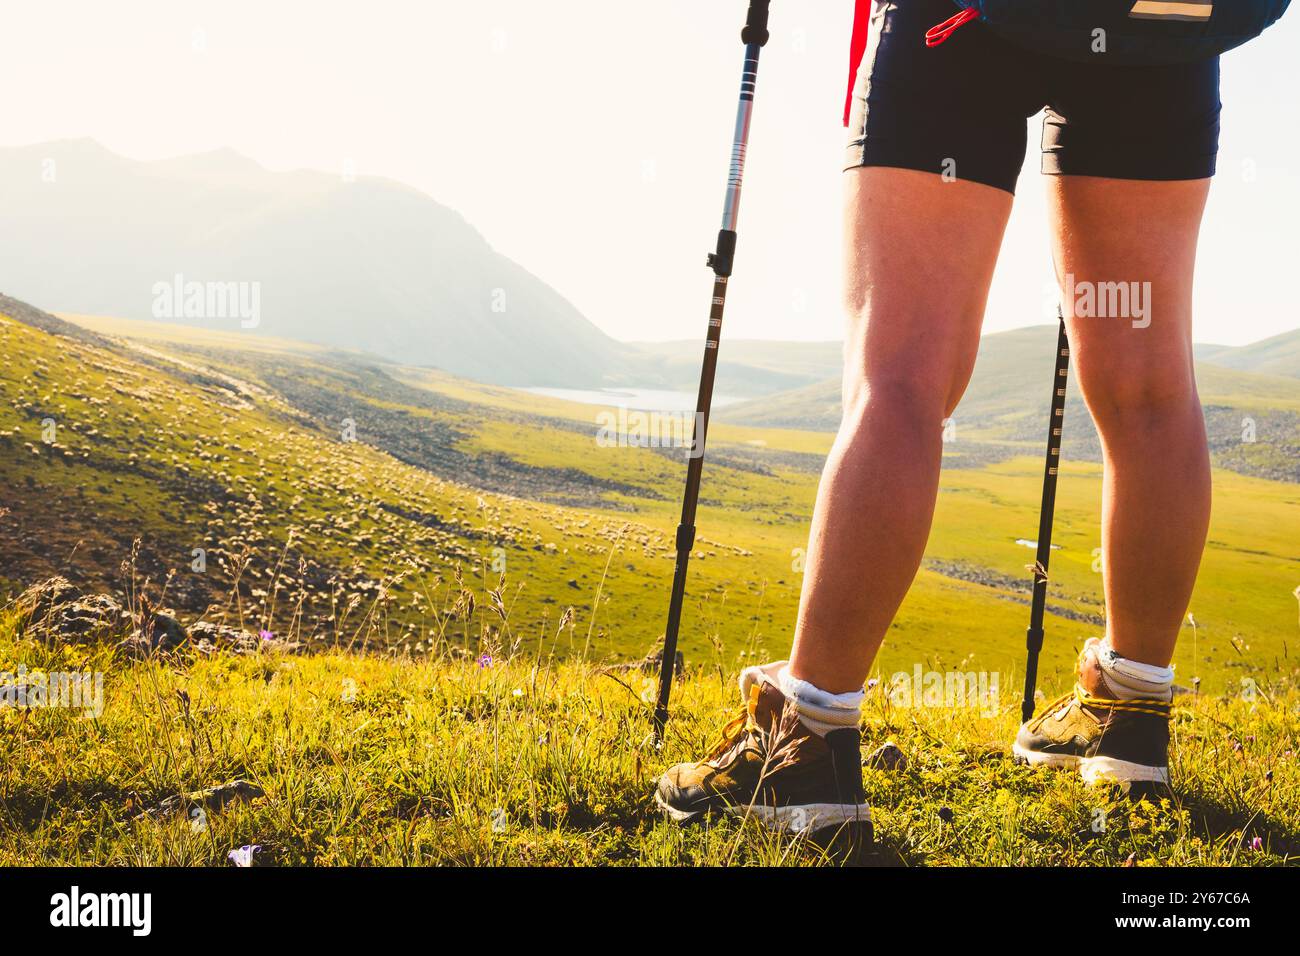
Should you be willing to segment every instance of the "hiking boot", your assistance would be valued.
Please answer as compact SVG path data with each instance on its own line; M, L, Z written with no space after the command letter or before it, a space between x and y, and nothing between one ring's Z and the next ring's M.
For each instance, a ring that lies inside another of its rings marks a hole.
M1136 783L1145 788L1168 786L1168 760L1170 701L1155 699L1122 700L1093 696L1079 683L1074 690L1058 699L1021 727L1013 748L1016 761L1029 764L1077 769L1087 783L1118 782L1128 791Z
M716 810L740 816L752 815L771 828L806 835L833 830L853 830L855 839L871 840L871 816L863 792L859 732L856 727L837 729L822 737L805 728L775 683L761 677L749 685L745 710L724 727L722 739L704 760L673 765L660 777L655 797L658 805L674 822L689 822Z

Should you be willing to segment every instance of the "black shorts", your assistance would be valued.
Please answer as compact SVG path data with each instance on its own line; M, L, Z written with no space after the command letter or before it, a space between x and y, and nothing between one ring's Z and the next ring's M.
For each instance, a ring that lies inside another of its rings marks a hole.
M941 45L927 49L924 32L950 17L956 8L950 0L877 0L872 13L869 41L855 83L845 167L880 166L914 169L987 184L1013 193L1026 148L1027 119L1046 107L1042 138L1042 173L1053 175L1079 175L1142 180L1183 180L1207 178L1215 174L1220 114L1218 58L1175 66L1125 67L1067 61L1030 52L997 37L982 23L966 24Z

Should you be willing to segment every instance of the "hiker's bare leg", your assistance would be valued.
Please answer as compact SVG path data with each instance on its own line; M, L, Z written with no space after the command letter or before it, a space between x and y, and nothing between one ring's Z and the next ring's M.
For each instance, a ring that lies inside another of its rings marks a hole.
M844 417L821 478L807 553L801 602L790 666L792 675L832 694L861 690L881 641L918 569L930 528L937 490L942 447L942 422L959 400L973 368L990 280L1012 203L1012 194L992 187L906 169L867 167L845 172L845 305L847 320L843 389Z
M1198 233L1210 180L1156 182L1073 176L1048 177L1049 201L1058 279L1072 275L1077 290L1087 283L1140 283L1149 325L1137 328L1130 318L1067 317L1074 366L1082 393L1100 432L1104 464L1101 543L1110 644L1120 656L1160 667L1170 663L1182 618L1187 609L1205 541L1210 513L1211 480L1204 422L1195 384L1191 344L1193 272Z

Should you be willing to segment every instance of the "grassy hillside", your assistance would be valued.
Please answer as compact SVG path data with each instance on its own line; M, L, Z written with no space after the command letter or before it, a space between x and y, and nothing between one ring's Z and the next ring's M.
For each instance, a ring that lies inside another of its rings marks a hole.
M1300 330L1294 330L1249 345L1238 347L1218 347L1204 356L1204 360L1224 367L1300 379Z
M253 865L836 865L847 861L803 840L770 835L752 822L724 819L682 830L661 820L649 801L654 779L669 763L699 755L737 705L734 677L721 670L694 668L680 685L664 750L649 745L644 678L528 650L476 662L441 655L389 658L332 652L303 657L273 653L126 659L106 645L52 644L12 613L0 618L0 662L25 661L32 670L103 672L104 710L92 719L64 709L0 710L0 864L225 865L233 849L257 844ZM862 721L866 750L892 739L909 759L902 771L865 770L878 845L852 862L880 865L1272 865L1295 862L1300 854L1300 709L1293 666L1289 677L1265 684L1254 700L1182 696L1174 712L1173 801L1133 804L1105 790L1086 790L1075 776L1013 765L1007 750L1016 725L1015 709L899 708L877 687L869 694ZM182 802L178 796L244 780L243 800Z
M664 750L647 744L652 676L634 665L660 637L684 460L676 450L596 441L602 410L303 344L115 320L64 321L9 300L0 321L0 581L5 598L56 572L86 591L73 616L31 613L29 600L0 602L0 671L102 673L103 712L0 707L0 863L225 864L229 850L257 843L256 864L842 864L841 858L737 820L682 830L659 821L648 796L666 764L701 753L734 707L737 668L787 652L810 510L828 434L721 423L712 436L683 636L687 665ZM866 771L880 844L858 862L907 865L1280 864L1300 855L1300 695L1296 645L1300 485L1215 470L1216 513L1189 623L1176 658L1179 685L1200 687L1176 700L1173 802L1135 805L1061 775L1013 766L1007 752L1017 721L1029 562L1042 462L1009 441L997 456L959 430L946 469L926 563L879 658L863 721L866 749L894 740L910 760L902 772ZM1063 472L1041 687L1047 694L1068 687L1077 646L1104 626L1095 550L1100 468L1074 459ZM999 688L980 708L900 708L886 693L892 679L917 669L985 673ZM197 624L241 628L249 639L214 647L196 640ZM243 780L231 802L176 797ZM78 624L94 607L113 609L103 627ZM160 628L172 607L185 641Z
M138 569L159 601L173 605L184 619L235 620L279 633L292 625L317 644L352 643L365 621L365 642L418 653L453 643L475 652L481 643L555 647L558 654L641 658L661 636L684 460L672 449L603 445L596 440L599 409L469 382L348 353L166 326L98 321L94 340L0 320L0 510L0 530L12 544L0 558L0 577L10 594L52 573L123 593L122 563L139 537ZM811 506L829 435L721 424L712 435L682 641L688 659L727 669L758 655L785 654L794 617ZM1041 461L1018 450L990 458L960 428L946 470L928 559L879 659L878 675L959 664L999 673L1012 689L1021 665L1030 551L1016 541L1034 535ZM1179 645L1180 681L1202 677L1206 691L1237 687L1242 676L1280 673L1297 633L1297 486L1216 471L1217 511L1193 608L1198 624ZM1076 646L1102 628L1097 522L1098 468L1076 460L1064 472L1042 684L1051 690L1067 681ZM508 632L490 600L435 614L443 599L472 584L490 585L512 614ZM207 549L206 571L191 570L193 548ZM42 421L56 422L55 444L42 442ZM348 420L357 440L343 441Z
M538 623L559 618L566 590L590 605L595 593L564 584L575 554L592 563L620 539L640 554L660 542L658 532L613 514L607 518L483 492L401 463L363 440L345 441L338 420L328 426L259 384L154 352L100 347L0 319L4 404L0 409L0 521L8 541L0 572L11 590L52 573L121 590L126 586L120 566L140 538L139 566L158 599L193 614L238 617L251 627L277 630L297 617L307 639L347 640L360 619L375 616L392 623L383 640L396 645L421 642L446 631L450 622L429 618L429 595L452 585L453 572L498 578L493 561L508 567L507 581L532 579L538 590L520 595L507 583L507 600L520 602ZM204 570L194 570L194 548L205 551ZM53 422L50 444L42 440L44 422Z

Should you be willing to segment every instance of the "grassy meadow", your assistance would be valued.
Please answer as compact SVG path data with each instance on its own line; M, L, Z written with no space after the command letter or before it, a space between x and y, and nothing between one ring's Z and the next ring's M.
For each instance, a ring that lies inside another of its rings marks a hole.
M893 740L909 758L903 771L865 770L877 845L852 860L801 839L771 834L753 821L723 819L683 829L660 819L650 799L655 776L674 761L699 755L737 705L734 676L723 668L695 667L680 684L663 751L652 748L642 675L530 651L478 661L439 654L398 658L331 651L311 655L175 656L126 661L106 646L50 645L11 614L0 626L0 654L49 671L101 670L105 675L105 707L99 719L64 710L0 710L0 864L227 865L230 850L255 845L254 865L970 865L1275 865L1295 862L1300 851L1300 698L1293 680L1269 684L1254 700L1181 697L1174 722L1174 801L1135 803L1108 791L1085 788L1074 775L1015 766L1008 753L1018 718L1014 709L898 708L878 687L869 694L862 727L868 749ZM239 779L255 782L262 795L206 810L196 801L166 813L149 813L170 797Z
M259 864L449 863L839 863L816 848L730 821L683 831L657 821L648 796L664 765L700 752L735 706L734 675L741 666L786 654L800 586L802 551L828 433L721 422L712 430L682 637L687 666L664 751L648 744L648 675L632 666L661 640L684 460L679 450L597 442L600 409L290 342L110 319L24 321L0 315L0 598L0 669L100 671L106 676L102 716L0 707L0 863L223 864L230 848L260 844ZM864 719L864 747L894 740L910 758L905 772L868 771L868 795L877 812L878 864L1263 864L1293 861L1300 850L1297 647L1300 636L1300 484L1215 468L1215 521L1177 663L1177 683L1200 691L1178 697L1173 804L1121 803L1068 777L1011 765L1032 549L1042 464L1037 441L959 433L949 449L927 560L881 654ZM14 599L50 575L152 607L300 643L311 653L200 654L187 647L140 658L113 646L127 631L90 641L64 639L26 617ZM1041 688L1067 689L1078 646L1105 627L1097 549L1100 467L1077 459L1062 470ZM898 708L882 690L890 675L916 668L998 674L1001 698L993 710ZM141 814L166 797L246 778L265 793L191 821L185 814ZM1276 381L1251 400L1273 400Z

